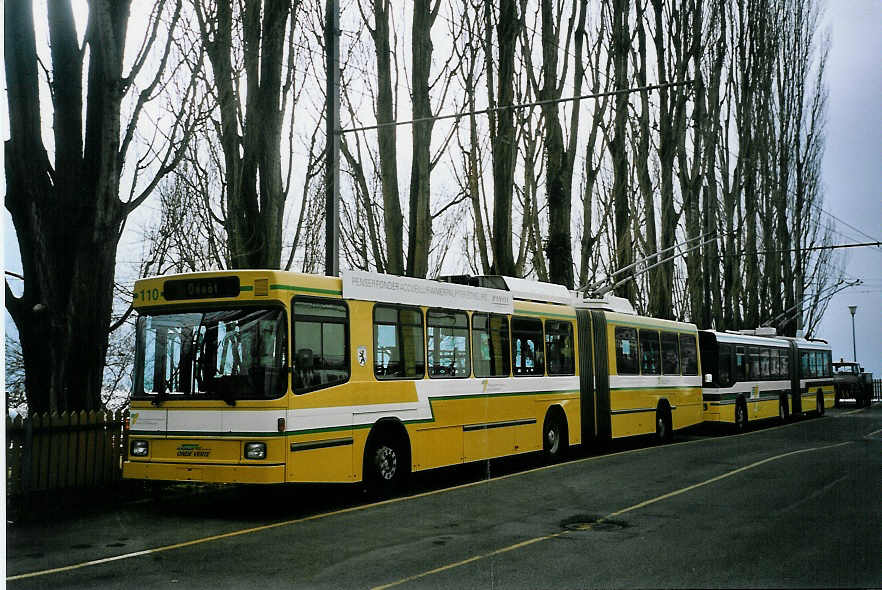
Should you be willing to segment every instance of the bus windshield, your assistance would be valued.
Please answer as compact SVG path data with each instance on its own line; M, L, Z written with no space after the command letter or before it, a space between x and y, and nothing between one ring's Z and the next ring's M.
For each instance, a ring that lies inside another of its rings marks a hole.
M287 349L285 312L281 309L255 308L251 307L201 312L142 314L137 321L136 364L134 396L154 400L190 398L199 399L220 399L232 404L238 399L272 399L280 397L287 392Z

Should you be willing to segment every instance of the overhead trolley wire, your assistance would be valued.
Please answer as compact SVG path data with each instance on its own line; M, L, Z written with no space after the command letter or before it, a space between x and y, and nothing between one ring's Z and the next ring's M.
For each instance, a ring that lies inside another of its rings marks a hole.
M349 128L340 128L340 134L351 133L381 128L381 127L410 125L418 123L451 119L457 119L472 115L484 114L514 109L529 108L546 104L572 102L580 100L598 98L638 92L642 92L690 84L694 81L690 79L681 81L670 82L605 92L553 99L536 101L525 103L507 105L443 115L426 117L403 121L394 121L368 126Z

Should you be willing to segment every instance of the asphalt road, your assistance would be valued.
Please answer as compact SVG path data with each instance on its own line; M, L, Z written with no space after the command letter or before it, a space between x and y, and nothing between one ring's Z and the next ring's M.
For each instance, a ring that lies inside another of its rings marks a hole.
M210 488L200 493L165 492L100 513L55 522L7 526L7 585L11 588L367 588L386 587L409 588L779 587L882 587L882 405L863 410L828 410L827 417L804 419L782 426L759 428L738 436L701 432L681 435L673 445L643 447L649 441L630 441L582 451L565 463L543 467L537 457L501 460L414 476L409 495L373 504L355 487L326 486Z

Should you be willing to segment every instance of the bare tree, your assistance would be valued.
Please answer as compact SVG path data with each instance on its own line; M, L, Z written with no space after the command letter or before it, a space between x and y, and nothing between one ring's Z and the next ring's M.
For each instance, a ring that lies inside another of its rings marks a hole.
M236 268L281 268L283 214L287 191L282 172L281 146L283 119L294 84L294 37L300 3L281 0L244 0L240 3L218 3L196 0L195 5L202 41L212 65L212 84L219 111L218 133L224 157L224 173L226 192L226 230L231 267Z
M617 268L629 267L634 261L634 248L631 219L629 177L629 168L626 147L626 127L629 95L622 91L628 88L630 80L627 64L630 51L630 42L629 23L630 13L629 4L623 0L612 0L611 12L612 16L612 49L614 64L615 88L620 93L615 96L615 116L614 127L610 144L610 149L614 172L613 196L615 219L616 254L615 259ZM635 287L632 281L626 281L616 291L617 295L633 301L635 297Z
M514 59L522 20L515 0L500 0L498 14L495 21L496 41L498 45L498 63L496 68L497 84L495 88L492 78L488 78L488 103L490 108L503 107L490 117L494 188L493 230L494 254L493 269L496 274L511 275L516 274L512 245L512 202L516 153L516 134L513 109L507 108L514 104L514 84L515 68ZM494 63L493 56L494 39L493 34L493 16L490 3L485 3L485 60L488 65Z
M129 1L91 3L82 47L77 44L79 36L70 2L48 3L49 67L43 70L52 101L51 152L44 146L42 131L50 125L42 120L40 78L44 50L38 52L31 1L12 0L4 4L4 46L11 137L5 144L7 191L5 203L16 229L24 276L24 293L18 298L6 284L6 306L20 333L29 410L37 412L98 409L110 326L117 245L127 217L150 195L157 183L175 167L197 119L191 108L178 108L166 125L148 132L143 155L131 171L132 187L127 197L120 198L121 179L127 159L139 139L141 116L173 75L165 70L181 11L181 3L159 2L154 6L144 40L126 72L124 54L128 38ZM124 100L131 115L124 124L122 117ZM188 105L194 92L191 84L186 92Z
M400 204L397 168L397 133L394 125L396 108L394 101L391 38L391 0L371 0L374 25L372 29L369 24L369 19L359 2L363 22L370 32L374 45L377 63L376 119L378 127L377 132L379 148L379 171L382 189L384 222L383 226L386 240L385 271L391 274L403 275L405 271L403 248L404 222Z

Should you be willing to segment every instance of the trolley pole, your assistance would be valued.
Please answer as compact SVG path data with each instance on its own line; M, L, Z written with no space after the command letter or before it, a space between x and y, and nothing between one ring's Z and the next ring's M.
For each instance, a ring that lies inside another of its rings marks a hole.
M853 347L853 360L856 364L856 351L855 328L855 314L857 309L857 305L853 305L848 307L851 314L852 322Z
M326 24L325 29L327 77L326 88L326 179L325 187L326 195L325 212L326 228L326 249L325 276L339 276L339 229L340 157L339 143L340 139L340 119L339 72L340 67L339 52L339 9L338 0L326 0Z

